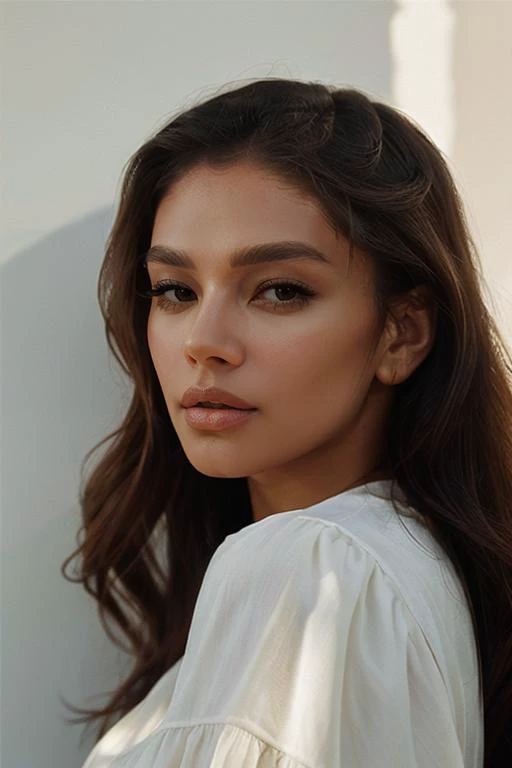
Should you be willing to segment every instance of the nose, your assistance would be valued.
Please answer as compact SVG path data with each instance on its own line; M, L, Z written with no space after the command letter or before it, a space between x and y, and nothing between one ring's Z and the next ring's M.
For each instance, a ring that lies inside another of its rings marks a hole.
M205 365L215 363L223 365L227 363L235 366L240 365L244 358L244 351L240 331L240 320L235 318L235 313L227 305L226 299L221 297L208 297L196 311L190 313L190 324L183 347L185 356L191 363Z

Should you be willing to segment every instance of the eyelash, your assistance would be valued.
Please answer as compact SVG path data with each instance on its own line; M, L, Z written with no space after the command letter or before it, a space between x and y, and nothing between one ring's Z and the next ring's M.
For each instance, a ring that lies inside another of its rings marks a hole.
M300 282L286 281L276 279L264 283L258 287L258 294L270 288L292 288L295 292L299 294L299 297L291 300L273 303L273 311L280 311L280 307L301 306L308 304L312 297L316 296L315 292ZM186 286L175 281L158 281L153 288L142 293L143 297L157 297L157 305L164 310L172 311L181 304L192 303L190 302L174 302L167 299L163 294L169 290L174 289L192 290Z

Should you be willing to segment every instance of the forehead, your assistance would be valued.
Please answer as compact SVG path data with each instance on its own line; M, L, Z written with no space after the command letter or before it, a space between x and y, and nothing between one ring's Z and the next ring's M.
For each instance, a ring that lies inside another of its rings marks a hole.
M229 248L238 246L241 240L255 242L272 239L281 240L306 240L311 237L317 247L332 248L336 243L336 236L316 202L301 191L269 171L248 163L240 163L221 169L203 164L192 169L173 185L156 211L151 242L164 242L172 239L172 245L189 250L196 246L200 250L213 232L224 240L232 240L225 246ZM187 242L178 244L175 239L186 236ZM213 243L207 242L210 249Z
M281 241L301 241L309 244L326 255L340 275L355 271L354 278L368 283L368 260L354 247L352 267L349 258L349 242L339 233L335 232L316 200L305 192L270 170L249 162L240 162L219 169L204 162L191 169L169 189L156 211L150 245L166 245L186 252L198 264L212 260L220 263L227 260L229 255L249 245Z

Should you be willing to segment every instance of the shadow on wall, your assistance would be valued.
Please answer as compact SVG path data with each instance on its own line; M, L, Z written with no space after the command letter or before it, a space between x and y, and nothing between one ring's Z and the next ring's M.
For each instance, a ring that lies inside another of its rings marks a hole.
M1 266L3 496L1 578L1 681L2 737L0 761L3 768L35 767L40 768L80 768L92 745L94 733L91 727L86 744L78 745L85 726L67 724L65 719L74 715L62 705L59 695L76 706L99 706L107 701L103 695L116 686L127 670L127 656L112 646L100 624L93 601L80 586L65 582L58 569L74 548L81 517L78 501L81 463L87 451L120 423L130 397L129 387L108 350L96 295L98 274L113 214L107 207L46 236ZM98 459L94 455L86 470Z

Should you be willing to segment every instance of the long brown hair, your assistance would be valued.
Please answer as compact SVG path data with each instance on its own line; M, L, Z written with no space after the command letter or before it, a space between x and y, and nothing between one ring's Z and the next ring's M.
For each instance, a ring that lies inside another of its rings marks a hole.
M142 295L151 286L139 256L148 249L157 205L173 183L200 161L220 166L242 159L256 160L316 199L331 225L371 258L376 274L375 295L384 316L395 297L418 285L428 285L437 311L437 331L431 352L407 380L396 385L388 444L389 468L412 506L424 515L433 532L454 562L470 601L479 654L485 717L485 767L512 765L512 397L510 353L484 301L482 269L465 221L462 204L443 156L421 129L398 111L355 90L311 82L270 78L223 90L173 117L132 155L125 171L117 214L108 239L97 289L109 347L134 388L124 421L85 456L84 465L102 444L111 441L80 490L83 541L61 566L64 577L80 583L97 601L100 617L109 636L122 648L121 638L108 628L109 618L127 639L135 665L103 709L72 709L85 715L75 722L102 720L99 736L143 698L162 674L183 655L198 592L209 560L225 537L252 522L246 478L217 478L201 475L187 460L172 425L149 352L146 335L149 300ZM155 530L166 544L166 563L162 566L155 553ZM65 568L79 554L82 562L78 576L67 576Z

